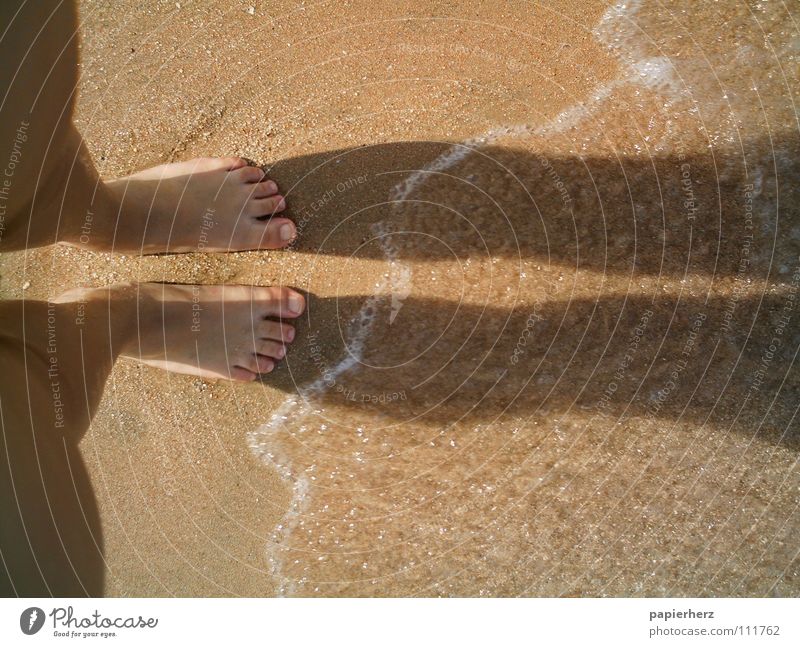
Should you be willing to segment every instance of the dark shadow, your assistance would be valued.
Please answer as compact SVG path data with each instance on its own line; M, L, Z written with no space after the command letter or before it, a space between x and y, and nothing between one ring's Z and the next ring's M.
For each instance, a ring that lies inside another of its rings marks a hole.
M553 299L543 296L511 308L409 297L391 324L391 299L378 300L371 308L374 319L359 369L337 374L332 370L348 352L344 340L352 339L351 331L331 325L331 321L348 321L366 303L363 298L310 299L307 313L297 325L300 333L287 360L268 380L286 390L304 393L316 381L321 394L314 398L323 404L361 408L385 419L443 426L466 418L489 422L504 416L519 418L541 411L555 417L574 409L610 423L630 417L709 423L799 447L797 427L789 427L800 393L800 380L793 363L800 344L800 328L784 323L793 302L783 293L738 298L601 296L595 299Z
M289 214L297 223L301 234L295 248L305 253L384 258L371 224L387 220L396 236L414 237L413 245L402 244L401 258L422 260L496 256L532 258L573 268L633 275L737 275L743 254L748 253L748 276L788 281L788 257L797 258L799 233L798 204L800 156L796 139L777 142L763 140L702 155L643 156L636 158L577 156L540 156L527 150L490 145L477 149L447 169L424 174L424 181L406 196L398 194L397 187L451 148L450 143L400 142L337 150L280 161L268 170L288 194Z

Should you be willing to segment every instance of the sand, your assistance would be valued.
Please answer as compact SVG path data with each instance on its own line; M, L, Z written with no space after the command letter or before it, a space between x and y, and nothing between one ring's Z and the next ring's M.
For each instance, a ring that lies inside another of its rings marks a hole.
M70 287L133 280L294 285L313 294L296 348L276 375L259 385L233 385L168 374L122 359L109 380L100 410L82 446L101 509L109 596L439 595L798 595L798 573L798 318L797 126L791 100L797 89L797 52L788 10L637 3L615 12L607 2L517 3L479 2L148 2L82 2L82 77L77 120L103 176L116 177L153 164L201 155L238 154L267 167L286 192L302 238L290 251L135 258L55 247L2 258L2 297L46 298ZM763 358L776 334L783 340L762 372ZM341 368L349 350L362 368Z

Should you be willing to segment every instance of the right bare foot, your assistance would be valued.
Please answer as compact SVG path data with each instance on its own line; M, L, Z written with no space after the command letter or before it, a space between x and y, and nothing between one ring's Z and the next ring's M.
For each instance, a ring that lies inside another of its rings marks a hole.
M99 325L107 327L116 341L114 350L119 354L165 370L208 378L219 378L240 381L254 381L258 375L271 372L278 361L285 357L287 345L294 340L295 328L283 320L299 317L305 309L305 299L300 293L287 288L231 285L207 286L148 283L139 283L92 289L71 290L57 299L58 303L85 303L100 302L100 310L115 313L111 320Z
M295 318L302 314L306 304L303 295L286 288L240 286L236 285L196 286L143 283L138 285L139 301L139 335L121 354L158 368L207 378L221 378L242 381L253 381L258 375L272 372L276 362L285 357L286 345L294 341L295 327L277 319Z

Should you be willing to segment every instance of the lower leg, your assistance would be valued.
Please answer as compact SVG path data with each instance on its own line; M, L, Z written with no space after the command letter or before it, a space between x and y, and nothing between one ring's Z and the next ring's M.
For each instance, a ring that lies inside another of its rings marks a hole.
M72 3L59 0L28 1L24 0L6 0L0 4L0 28L4 31L0 43L0 85L5 93L0 105L0 250L19 249L57 242L59 208L69 175L74 176L76 186L93 186L92 178L83 178L80 167L73 173L75 155L81 140L71 128L73 101L77 84L77 15Z
M99 405L105 382L117 356L126 356L160 368L194 375L249 381L273 369L294 337L294 328L283 320L299 316L306 307L302 296L289 289L239 286L188 286L157 284L130 284L108 288L72 290L53 302L11 301L0 303L0 355L4 369L0 378L0 568L0 595L52 596L101 595L104 571L99 514L78 445Z
M84 304L11 301L0 304L0 352L4 369L0 384L0 513L4 522L0 526L0 594L28 596L65 596L102 595L104 569L99 514L78 445L99 403L103 385L113 362L117 347L134 334L133 326L123 323L132 319L133 310L119 311L127 303L114 303L111 315L100 299ZM109 316L116 321L113 340L110 335Z

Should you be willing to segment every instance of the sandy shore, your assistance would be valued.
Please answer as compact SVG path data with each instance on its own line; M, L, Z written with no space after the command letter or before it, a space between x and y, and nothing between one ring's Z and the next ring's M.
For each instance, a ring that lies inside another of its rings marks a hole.
M156 163L202 155L237 154L269 168L289 196L290 215L300 224L302 239L291 251L133 258L57 247L5 256L0 287L3 298L49 298L70 287L133 280L291 285L310 291L321 301L311 326L326 342L326 361L334 362L347 335L340 323L356 312L388 265L379 252L369 248L369 225L380 218L347 219L360 209L386 201L401 179L391 169L418 169L449 150L450 143L469 141L505 124L526 124L526 135L498 134L493 158L521 165L519 175L530 189L519 154L541 164L536 173L555 186L537 155L546 154L567 180L576 138L540 130L560 115L575 120L574 106L593 104L631 71L596 35L609 3L393 2L310 3L292 2L85 2L81 3L83 47L78 122L103 177L117 177ZM699 385L700 403L684 417L678 404L649 428L644 408L626 421L595 422L576 399L589 380L561 383L577 390L563 406L510 410L521 428L558 423L555 436L532 435L545 460L507 489L507 500L516 500L532 478L559 471L540 496L561 502L536 517L548 540L525 529L506 533L513 546L484 563L482 550L463 550L446 569L450 584L434 566L408 577L387 558L382 573L359 583L344 562L321 572L298 539L277 533L296 497L296 487L252 450L250 434L264 425L293 391L316 375L307 344L272 383L236 386L163 373L123 359L115 367L93 427L82 444L103 520L109 596L330 594L555 595L798 595L797 448L786 437L796 427L797 373L786 354L784 383L764 392L761 404L780 394L773 408L735 424L767 429L756 439L714 419L715 402L735 403L748 388L743 377L740 391L702 401L704 363L693 359L692 384ZM524 286L517 302L533 308L552 281L568 280L558 298L593 300L601 293L615 295L711 295L710 319L719 322L735 286L737 251L722 251L723 271L680 274L680 243L667 243L679 258L667 271L637 266L636 275L614 264L614 239L621 259L626 231L616 229L604 263L575 259L555 249L544 274ZM426 315L425 298L512 307L490 285L452 272L433 248L412 258L416 278L406 314ZM620 93L643 130L635 137L618 133L634 129L618 106L608 108L601 136L579 154L634 157L645 137L667 141L674 135L643 117L661 89L642 99L638 88ZM777 276L767 270L747 295L788 295L792 267ZM288 541L291 557L313 565L276 574L269 546ZM389 535L422 551L407 535L430 530L398 518ZM711 42L718 16L710 11L697 19L692 36ZM534 248L530 260L498 269L503 280L546 263ZM483 568L507 569L523 555L531 559L521 571L497 582ZM365 146L375 148L318 171L314 168L340 152ZM285 587L285 579L347 582L337 587ZM512 422L481 419L485 435L510 433ZM776 268L796 253L788 233L777 248ZM432 222L440 240L452 229L431 213L406 223ZM462 458L462 467L499 449L478 444ZM650 468L641 456L672 457L680 468ZM698 164L694 182L713 185L713 165ZM321 509L342 499L335 493L307 495ZM413 428L437 433L446 423L433 416ZM751 142L769 130L752 121L742 126ZM466 520L489 529L490 505ZM362 472L359 488L377 487L380 472ZM693 137L687 155L705 155L703 134ZM434 202L454 189L443 186L418 194ZM466 163L452 172L472 178L482 167ZM538 200L559 207L562 198L553 188ZM326 460L298 454L295 470ZM685 51L677 39L669 43L677 61ZM786 115L783 104L767 112L774 120ZM500 244L489 256L512 257ZM608 381L592 378L598 396ZM627 496L627 511L609 503ZM583 438L577 449L561 435ZM320 457L336 447L314 445ZM437 458L414 454L420 466ZM470 585L471 560L481 561ZM458 481L457 470L437 483ZM709 435L696 439L710 418ZM482 185L503 194L502 185Z

